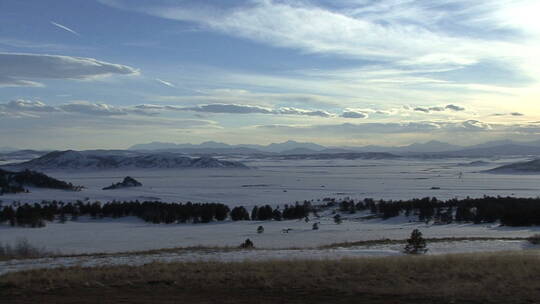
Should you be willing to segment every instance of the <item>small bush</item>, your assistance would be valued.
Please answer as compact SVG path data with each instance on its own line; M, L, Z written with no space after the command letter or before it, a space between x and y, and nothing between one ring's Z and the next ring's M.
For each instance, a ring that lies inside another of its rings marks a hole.
M254 248L254 244L253 243L250 239L246 239L240 246L240 248L246 249L250 249Z
M0 259L8 259L29 258L33 258L44 257L53 255L53 253L46 250L47 249L37 247L30 244L27 239L18 239L13 246L9 244L4 244L0 243Z
M539 245L540 243L540 234L536 234L532 236L531 236L526 240L530 241L528 242L534 245Z

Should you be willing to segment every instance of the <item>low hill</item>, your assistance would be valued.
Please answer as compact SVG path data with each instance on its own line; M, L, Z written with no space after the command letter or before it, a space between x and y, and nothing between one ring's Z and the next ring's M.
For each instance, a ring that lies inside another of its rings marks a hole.
M535 159L535 160L524 162L520 162L502 166L486 171L492 173L517 173L540 174L540 159Z
M101 190L112 190L117 189L134 187L138 187L142 186L142 183L139 182L133 178L126 176L123 181L118 183L113 184L110 186L104 188Z
M104 150L86 151L78 152L80 151L67 150L69 151L55 151L29 161L3 167L7 168L41 170L68 170L70 169L85 170L115 169L158 168L162 169L167 168L248 168L240 162L219 160L211 157L192 158L181 154L173 153L143 153L108 151Z
M0 169L0 195L6 193L15 193L28 191L24 187L32 187L56 189L67 190L71 190L75 191L80 189L80 187L74 186L70 183L58 180L48 176L42 173L28 170L26 170L19 172L13 172Z

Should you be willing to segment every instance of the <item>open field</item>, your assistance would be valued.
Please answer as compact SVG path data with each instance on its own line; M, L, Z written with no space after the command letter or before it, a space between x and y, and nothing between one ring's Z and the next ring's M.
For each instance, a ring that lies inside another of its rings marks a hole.
M69 303L146 303L150 302L169 303L185 302L210 303L421 303L537 303L540 298L540 260L536 251L525 254L512 253L370 258L310 261L306 260L222 263L218 262L174 263L153 263L137 267L124 266L85 268L77 267L12 273L0 277L0 297L3 303L31 303L40 302Z
M242 161L253 168L248 170L228 169L141 169L54 171L45 172L52 177L86 187L80 192L44 189L30 189L30 193L10 194L3 195L0 199L7 203L12 201L33 202L44 200L56 200L71 201L87 199L91 201L98 200L104 202L114 200L159 200L167 202L217 202L235 206L242 205L246 207L267 204L274 206L294 203L296 201L312 200L316 201L327 197L338 198L348 197L356 199L370 198L379 199L407 199L434 196L441 199L472 197L480 197L484 195L497 196L535 197L540 194L537 175L493 174L480 172L505 164L514 162L521 159L504 159L490 160L478 166L466 165L479 159L460 158L427 160L411 159L387 160L298 160L248 159ZM102 188L121 181L126 176L133 177L142 183L143 187L104 191Z

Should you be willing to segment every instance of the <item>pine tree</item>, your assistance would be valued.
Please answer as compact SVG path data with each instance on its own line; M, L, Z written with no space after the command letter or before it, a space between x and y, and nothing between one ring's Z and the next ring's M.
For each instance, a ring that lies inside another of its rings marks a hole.
M253 243L250 239L246 239L240 246L240 248L246 249L250 249L254 248L254 244Z
M407 244L404 249L404 253L411 254L423 254L427 252L428 250L426 247L426 240L422 237L422 233L417 229L414 229L411 234L410 238L408 239L407 240Z

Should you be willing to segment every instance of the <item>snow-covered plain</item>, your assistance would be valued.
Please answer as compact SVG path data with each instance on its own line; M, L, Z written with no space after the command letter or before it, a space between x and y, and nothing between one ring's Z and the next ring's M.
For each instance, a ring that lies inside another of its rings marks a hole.
M505 196L536 197L540 194L539 175L492 174L481 172L504 164L515 162L517 159L489 160L479 165L466 165L479 159L448 159L426 160L409 159L387 160L263 160L243 159L252 169L247 170L227 169L170 169L82 171L44 171L51 176L87 188L80 192L70 192L55 190L32 189L28 194L4 195L0 199L6 202L16 201L33 202L44 200L56 200L71 201L88 199L92 201L129 200L159 200L167 202L222 202L233 206L242 205L248 207L265 204L280 205L306 200L317 200L327 197L338 198L349 197L357 199L369 198L380 199L406 199L433 196L441 199L500 195ZM130 176L143 183L141 187L103 192L102 188L122 180L126 176Z
M247 207L264 204L277 205L290 204L296 201L312 200L316 203L326 197L345 198L405 199L432 196L444 199L458 197L492 195L527 197L537 197L540 193L540 175L509 175L481 173L485 170L516 161L516 159L448 159L426 160L410 159L388 160L266 160L243 159L253 169L245 170L226 169L90 171L78 172L52 171L46 173L56 178L87 187L81 192L35 189L28 193L3 195L0 199L6 204L13 201L36 202L43 200L98 200L103 202L113 200L160 200L166 202L221 202L234 206L243 205ZM334 251L305 251L310 248L334 243L384 239L406 239L414 228L420 229L426 238L454 237L527 237L540 232L540 227L500 227L496 224L488 225L461 224L439 225L411 222L403 216L387 220L375 219L360 219L364 214L346 215L342 224L335 224L330 214L307 223L302 220L274 222L235 222L229 221L205 224L150 224L133 217L114 219L92 219L81 217L77 222L47 223L47 227L34 229L0 225L0 243L14 244L18 239L26 239L33 245L66 254L135 251L165 248L197 246L237 246L247 238L252 240L256 247L268 250L268 256L295 256L305 252L318 257L334 256ZM492 240L467 244L467 251L520 250L526 247L522 241L513 242ZM390 245L378 248L343 249L345 256L392 254L400 251ZM122 180L127 175L143 183L143 187L104 191L103 187ZM461 247L437 242L431 253L453 252ZM320 222L320 230L311 230L313 221ZM258 225L264 225L265 233L255 233ZM304 248L304 251L275 251L293 248ZM288 228L292 229L288 234L281 231ZM258 249L253 255L263 256ZM205 258L194 253L194 258Z
M424 223L410 222L403 216L386 220L376 219L364 220L358 215L344 216L343 224L335 224L332 217L328 215L307 223L303 220L277 221L244 221L234 222L230 221L205 224L151 224L134 217L96 220L81 217L77 222L57 223L48 223L46 227L33 229L7 226L0 226L0 242L12 244L18 239L27 239L31 244L51 250L58 250L65 254L92 253L109 253L129 251L137 251L166 248L201 246L229 246L236 247L246 239L251 239L257 248L281 249L288 248L312 248L323 245L346 242L387 239L402 240L407 238L413 229L418 228L427 238L460 237L527 237L540 232L540 227L501 227L497 225L473 224L428 225ZM319 230L312 230L312 223L320 221ZM265 232L259 235L256 230L259 225L264 226ZM283 229L293 229L289 232L284 234Z

